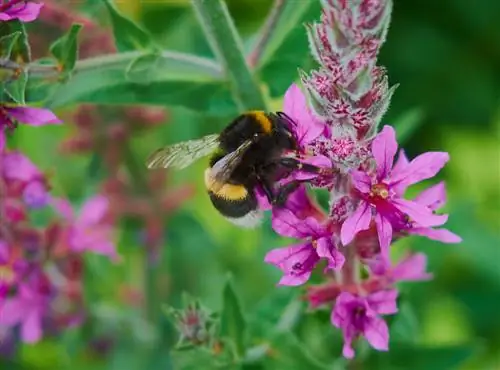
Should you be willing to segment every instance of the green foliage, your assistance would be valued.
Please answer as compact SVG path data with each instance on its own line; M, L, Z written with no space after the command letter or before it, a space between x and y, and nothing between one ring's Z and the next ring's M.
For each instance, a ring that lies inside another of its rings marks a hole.
M273 36L267 50L262 59L258 72L262 79L268 84L271 97L282 96L291 83L298 78L298 69L308 70L314 66L312 58L309 53L306 31L304 25L318 19L321 7L319 1L302 1L300 2L287 2L283 15L277 25L277 31Z
M113 28L113 32L117 49L121 52L137 50L147 50L152 49L154 45L149 34L136 24L129 19L120 14L110 0L103 0L110 15Z
M15 102L21 104L25 104L25 92L28 80L28 74L21 68L17 70L18 75L12 78L14 79L5 83L3 87L3 91L8 94L11 99Z
M235 346L236 353L240 356L244 355L245 348L245 344L246 322L236 293L231 278L228 278L223 293L223 306L221 314L221 336L229 339L231 343Z
M81 30L83 26L79 24L73 24L68 32L63 36L57 40L51 45L50 50L51 52L58 61L60 69L65 75L71 72L74 68L76 62L78 58L78 35Z
M7 35L18 34L18 37L16 37L15 41L11 47L11 51L10 55L11 59L17 62L22 63L27 63L31 61L31 51L30 46L28 40L28 35L25 27L23 23L18 20L13 20L8 22L2 22L0 26L0 36L4 37Z
M9 59L11 55L13 49L17 43L19 37L23 34L19 31L6 35L1 37L0 38L0 48L1 58L4 59Z

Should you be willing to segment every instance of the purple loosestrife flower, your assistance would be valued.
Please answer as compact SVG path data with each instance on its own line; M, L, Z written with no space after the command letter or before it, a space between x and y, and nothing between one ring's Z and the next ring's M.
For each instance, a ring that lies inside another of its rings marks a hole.
M299 219L294 213L287 209L278 210L273 213L273 228L281 235L305 240L302 242L288 247L271 250L265 257L265 262L273 264L280 268L284 273L278 285L288 285L292 286L304 284L309 278L314 268L321 258L327 259L328 264L326 269L332 269L336 270L341 268L344 262L344 256L338 250L334 243L332 233L328 226L322 223L313 217L309 216L304 219Z
M53 207L64 217L67 224L67 228L64 233L64 241L70 249L76 252L90 251L107 256L114 260L118 260L119 256L117 254L115 245L113 241L114 232L113 228L106 218L109 211L109 200L100 194L89 199L82 207L78 216L75 216L70 203L62 199L53 199Z
M307 288L307 296L312 308L333 303L332 324L342 330L344 337L344 356L351 359L354 355L351 342L363 335L374 349L388 350L389 332L386 324L380 315L397 313L395 286L398 282L428 280L433 276L426 271L427 260L424 254L410 254L395 264L391 263L389 249L393 240L414 234L449 243L460 242L460 237L441 227L449 216L435 213L446 202L444 183L430 187L412 200L405 199L404 194L409 186L436 175L449 159L447 152L427 152L409 161L402 150L394 162L398 146L394 129L386 125L377 133L396 86L390 87L385 69L377 65L377 54L386 37L392 9L392 0L322 0L321 21L308 26L308 34L312 55L320 65L318 69L300 75L305 94L293 83L285 94L283 110L290 119L290 124L299 144L298 153L293 153L299 160L330 169L317 175L294 172L288 177L330 191L329 211L325 212L310 199L304 184L289 197L284 208L272 210L272 226L279 235L301 239L296 245L271 250L264 260L279 267L284 273L278 285L301 285L308 281L313 270L321 259L327 260L327 269L341 270L325 276L323 284ZM369 273L360 274L360 263Z
M358 336L363 335L372 347L380 351L388 351L389 333L386 322L378 315L393 314L397 312L396 300L398 293L395 289L394 290L379 291L366 296L360 296L345 292L341 293L337 298L331 317L332 324L343 331L344 340L343 355L347 358L353 358L355 354L351 344Z
M5 139L4 132L7 130L11 131L15 129L16 125L15 120L32 126L40 126L50 124L58 124L63 123L50 110L42 108L27 107L21 106L8 106L4 104L0 104L0 152L5 146Z
M24 284L20 286L16 296L8 299L0 307L0 324L9 327L20 325L21 329L21 341L28 343L34 343L39 341L42 336L42 320L48 308L50 292L51 288L46 278L41 278L40 281L36 281L31 284Z
M6 4L0 6L0 21L7 21L15 19L18 19L22 22L31 22L38 18L40 11L44 4L40 2L35 2L28 0L24 1L10 1ZM9 2L14 4L9 6Z
M341 238L343 244L348 245L354 238L358 232L369 228L373 218L376 225L382 255L387 261L389 257L389 246L392 240L393 228L398 228L412 221L423 227L439 226L445 223L448 215L435 215L431 209L419 203L402 198L401 189L415 183L433 176L440 170L449 159L449 154L442 152L430 152L423 154L406 164L396 163L393 168L393 162L397 149L394 128L385 125L382 131L372 142L372 152L376 165L376 173L357 171L351 171L353 184L360 199L357 208L342 225Z

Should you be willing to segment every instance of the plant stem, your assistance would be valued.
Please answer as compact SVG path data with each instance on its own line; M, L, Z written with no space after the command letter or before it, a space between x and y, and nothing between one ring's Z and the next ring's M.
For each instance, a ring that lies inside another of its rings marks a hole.
M242 43L231 18L225 3L221 0L191 0L194 9L198 17L212 50L223 67L231 83L234 97L241 110L250 110L254 109L265 110L266 104L258 85L246 62L243 51Z
M248 62L251 67L254 67L258 65L271 37L282 14L285 6L286 0L275 0L270 11L268 16L261 29L259 33L259 37L252 52L248 55Z
M131 51L113 54L107 54L77 61L75 66L74 73L106 67L123 65L124 68L132 61L139 57L148 54L142 51ZM179 61L197 65L205 70L210 72L214 78L223 79L223 72L221 67L215 62L207 58L200 57L184 53L166 50L161 53L161 56L166 59ZM56 73L55 66L51 65L45 65L34 62L28 65L27 68L30 77L44 77Z

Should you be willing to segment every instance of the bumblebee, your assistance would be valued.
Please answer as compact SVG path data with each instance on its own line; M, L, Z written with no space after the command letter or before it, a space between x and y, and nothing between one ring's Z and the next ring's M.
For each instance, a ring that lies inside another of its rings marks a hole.
M216 210L231 222L241 227L254 227L260 224L263 212L259 210L256 189L260 188L272 205L281 206L285 203L287 198L300 184L299 180L292 181L278 189L274 189L277 181L289 176L295 169L318 174L322 168L300 162L294 154L298 152L298 143L293 131L294 121L283 112L271 113L260 111L251 111L242 114L236 118L219 134L211 134L196 140L185 141L159 149L151 154L145 163L149 169L166 168L186 168L200 158L210 155L209 167L204 172L205 185L211 201Z

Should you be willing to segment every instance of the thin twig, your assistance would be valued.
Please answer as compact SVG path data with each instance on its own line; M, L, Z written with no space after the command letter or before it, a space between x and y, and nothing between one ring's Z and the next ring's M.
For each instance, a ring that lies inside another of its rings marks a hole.
M247 59L249 64L251 68L257 66L269 42L284 8L286 0L275 0L270 11L268 16L261 29L259 33L259 38L257 41L253 50L249 55Z

